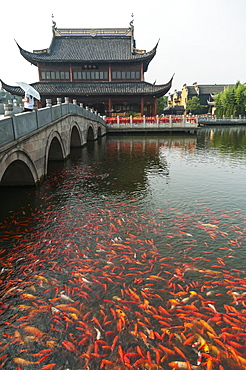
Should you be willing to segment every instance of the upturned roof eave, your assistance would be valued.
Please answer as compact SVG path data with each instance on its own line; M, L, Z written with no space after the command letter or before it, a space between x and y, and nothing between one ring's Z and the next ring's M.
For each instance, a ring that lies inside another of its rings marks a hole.
M13 95L22 96L24 96L25 93L24 92L19 86L12 86L5 83L0 79L0 82L3 89Z
M153 49L148 52L144 53L145 54L132 53L132 58L126 59L128 58L122 59L123 58L117 59L96 59L92 60L78 59L72 59L58 58L60 59L52 58L54 59L48 57L51 56L50 50L52 50L52 45L54 40L53 36L50 47L48 49L44 49L44 51L39 53L35 52L30 52L24 49L16 42L22 56L28 61L32 64L37 66L38 63L47 62L53 62L57 63L72 62L84 63L89 62L97 62L101 63L110 62L120 63L125 62L123 63L144 62L145 71L146 72L149 64L156 54L158 43L156 45Z
M154 85L144 81L138 82L139 86L137 92L134 88L134 84L136 84L136 81L130 82L111 82L107 81L101 82L80 82L82 83L74 82L37 82L30 84L42 95L50 95L54 96L65 95L82 95L84 93L76 92L76 87L78 90L78 86L85 87L94 85L95 90L90 91L90 96L103 95L131 95L152 96L159 97L164 95L170 90L172 83L173 76L168 83L161 85ZM24 91L18 86L12 86L7 84L0 80L3 89L9 92L13 95L22 96L24 95ZM133 85L132 89L123 91L123 90L116 91L112 88L118 85L121 89L124 85L129 85ZM50 85L51 87L57 86L55 87L63 86L62 89L56 89L49 91L45 91L44 86L45 88ZM72 89L70 88L74 88L75 90L71 92L65 91L66 87ZM100 90L96 89L98 87L106 87ZM84 95L88 94L85 88ZM145 89L149 87L149 90L143 90Z

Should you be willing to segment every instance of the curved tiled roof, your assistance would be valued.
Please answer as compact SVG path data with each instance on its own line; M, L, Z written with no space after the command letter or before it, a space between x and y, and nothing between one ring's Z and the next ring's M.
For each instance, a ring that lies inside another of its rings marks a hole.
M132 38L129 36L102 36L98 37L86 36L76 36L53 36L50 48L38 51L30 52L23 49L17 44L23 57L30 62L35 65L40 62L95 62L132 62L143 61L146 72L149 62L152 60L156 53L157 45L149 52L141 51L132 48Z
M150 95L158 97L165 95L171 87L173 76L168 83L161 85L156 85L148 83L143 81L129 82L57 82L38 82L30 84L42 95L65 96L68 95L68 96L85 95L97 96L100 95ZM14 95L24 95L23 90L18 86L12 86L8 85L1 80L2 88Z
M198 85L200 94L218 94L224 91L226 87L231 86L228 84L229 85L224 85L220 84L220 85L215 84L213 85Z

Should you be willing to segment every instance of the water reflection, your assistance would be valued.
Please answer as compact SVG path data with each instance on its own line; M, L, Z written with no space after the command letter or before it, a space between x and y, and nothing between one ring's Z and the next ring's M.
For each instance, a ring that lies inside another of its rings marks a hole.
M210 149L215 149L219 152L223 153L226 155L231 154L235 155L240 154L246 154L246 128L243 126L238 126L234 127L230 127L224 128L218 127L208 128L204 128L199 132L198 139L198 146L204 147L204 146Z
M113 193L115 195L119 195L123 192L126 194L130 194L137 191L142 192L146 191L147 172L151 169L164 176L168 176L168 167L164 158L160 158L158 149L161 144L161 140L149 137L110 137L107 140L104 152L101 152L100 169L101 173L99 178L97 170L95 173L95 178L93 178L94 190L96 193L105 194ZM88 178L83 184L88 187L91 183L91 178ZM94 155L90 160L97 161Z
M187 204L191 199L211 198L213 203L216 196L226 198L230 192L235 205L238 201L244 185L244 181L246 145L246 127L241 127L211 128L202 128L197 135L158 135L110 136L104 137L98 142L89 142L87 147L72 149L71 158L64 163L58 162L50 162L48 169L48 177L45 183L38 189L0 189L1 208L0 213L3 219L10 213L18 210L29 213L27 204L35 204L35 208L40 206L40 197L47 188L54 192L60 188L58 199L66 202L70 200L72 194L84 194L85 191L89 191L91 197L98 196L110 196L122 198L122 194L130 197L137 194L146 201L146 205L152 202L154 193L154 203L164 201ZM74 188L70 195L65 190L68 184ZM147 198L151 193L151 201Z

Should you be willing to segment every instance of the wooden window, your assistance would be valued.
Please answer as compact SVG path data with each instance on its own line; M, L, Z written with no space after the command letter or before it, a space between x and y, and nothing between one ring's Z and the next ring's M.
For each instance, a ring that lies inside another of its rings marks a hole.
M73 79L78 80L108 80L108 72L106 71L96 71L92 70L90 71L86 70L88 71L78 71L80 72L74 71L73 74ZM65 73L65 77L60 77L60 78L64 79L69 79L69 75L68 77L65 72L60 72L60 74L64 74Z
M43 80L47 77L46 76L45 72L41 72L41 77Z
M60 77L61 79L65 79L65 73L64 72L60 72Z
M123 80L129 80L140 79L140 72L138 71L113 71L112 74L112 79Z
M51 79L55 79L55 72L51 72Z
M65 79L67 79L68 81L69 77L69 72L65 72Z
M60 72L58 71L56 71L56 79L60 79Z
M48 79L50 79L50 72L47 71L46 74L45 78Z

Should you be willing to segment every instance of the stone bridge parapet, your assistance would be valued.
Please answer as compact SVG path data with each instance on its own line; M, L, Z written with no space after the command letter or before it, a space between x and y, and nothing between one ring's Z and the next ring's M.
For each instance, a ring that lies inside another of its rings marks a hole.
M106 124L104 119L95 112L76 104L66 103L61 103L54 106L50 106L31 112L15 114L4 118L0 120L0 186L16 186L39 185L43 180L47 174L49 161L56 160L64 160L69 156L71 147L81 147L91 140L95 140L106 134Z

